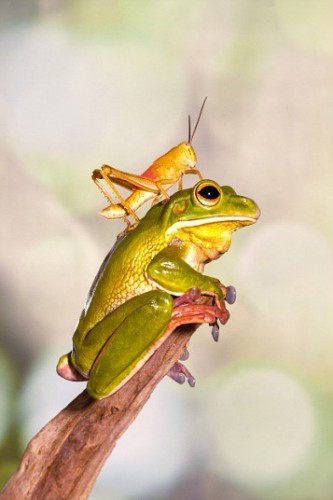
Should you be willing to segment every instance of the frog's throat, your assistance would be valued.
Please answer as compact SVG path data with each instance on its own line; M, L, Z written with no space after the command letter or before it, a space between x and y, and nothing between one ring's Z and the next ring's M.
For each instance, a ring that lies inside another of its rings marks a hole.
M173 233L179 229L186 227L192 227L219 222L235 222L239 221L245 225L249 225L255 223L257 219L255 217L243 216L211 216L211 217L189 220L181 220L176 222L172 225L170 227L166 232L167 236L168 234Z

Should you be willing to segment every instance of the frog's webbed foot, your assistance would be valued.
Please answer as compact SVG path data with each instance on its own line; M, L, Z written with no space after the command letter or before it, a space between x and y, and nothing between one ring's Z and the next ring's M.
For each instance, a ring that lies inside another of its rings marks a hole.
M203 304L197 301L202 297L204 297L210 294L203 292L198 288L194 287L175 299L174 298L172 317L171 321L173 321L178 326L182 324L199 323L207 323L213 325L219 320L222 324L225 324L229 318L229 313L224 304L219 301L217 296L211 294L213 301L212 305Z
M229 318L229 312L225 307L224 302L219 299L217 295L211 294L213 300L211 305L200 303L200 299L210 294L201 291L199 288L193 287L178 297L174 298L172 315L169 327L173 329L185 324L198 323L207 323L212 326L212 335L214 340L218 342L219 334L219 322L225 324ZM178 360L168 373L168 375L179 384L183 384L186 380L191 387L195 387L195 379L188 369ZM236 293L233 286L226 287L220 283L225 301L230 304L234 302L236 297ZM181 358L181 361L185 361L189 356L187 349Z
M193 287L178 297L177 296L174 300L173 307L175 309L181 306L193 304L195 304L195 301L198 300L201 296L201 291L198 287Z
M177 361L173 367L172 367L168 373L168 376L173 379L176 383L183 384L187 379L187 381L190 386L190 387L194 387L196 382L195 379L188 369L179 361ZM187 352L189 351L184 351Z
M177 321L182 324L187 323L209 323L212 327L212 336L215 341L218 341L219 337L219 323L224 324L229 320L229 313L222 302L222 305L217 296L213 296L213 305L199 304L198 299L206 294L201 292L200 288L192 288L180 296L174 299L174 304L172 317L173 321ZM236 298L236 292L233 286L226 287L221 284L221 288L223 292L226 302L230 304L234 303Z

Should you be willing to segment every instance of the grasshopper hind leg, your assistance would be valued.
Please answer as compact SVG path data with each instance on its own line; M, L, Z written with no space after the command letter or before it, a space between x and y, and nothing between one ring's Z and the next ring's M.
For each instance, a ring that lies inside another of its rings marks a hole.
M114 185L114 184L108 176L104 171L105 170L104 166L100 169L96 169L93 171L92 178L93 181L104 196L108 201L109 205L99 213L106 218L122 218L127 225L127 229L132 228L133 225L128 217L130 214L135 220L134 226L138 225L139 219L135 212L131 208L126 201L121 195ZM112 207L118 207L118 204L115 203L108 192L103 187L100 182L101 180L105 180L110 188L114 194L118 199L121 205L124 210L125 214L124 214L120 206L120 215L116 216L115 215L111 216L109 214L109 209Z

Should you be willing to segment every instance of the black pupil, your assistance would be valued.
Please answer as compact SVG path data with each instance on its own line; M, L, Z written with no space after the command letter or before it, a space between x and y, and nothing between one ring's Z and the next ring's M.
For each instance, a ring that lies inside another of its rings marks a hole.
M211 200L214 200L218 198L220 193L219 192L217 188L211 185L207 185L200 189L199 193L203 198Z

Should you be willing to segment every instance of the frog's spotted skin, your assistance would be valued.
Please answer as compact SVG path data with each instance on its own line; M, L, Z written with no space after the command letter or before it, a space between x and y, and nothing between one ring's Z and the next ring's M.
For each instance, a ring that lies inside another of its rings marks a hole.
M58 366L58 373L66 378L75 379L75 375L89 379L87 389L91 396L98 399L113 393L132 377L163 342L165 335L170 334L170 326L194 322L199 323L207 322L213 325L213 338L218 339L218 319L224 324L229 317L223 302L233 303L235 299L234 287L225 287L215 278L202 274L205 264L219 257L229 249L232 233L239 228L252 224L256 221L260 213L254 201L236 194L234 190L227 186L220 187L214 181L201 180L191 189L179 191L172 196L168 202L154 205L136 227L118 240L104 261L94 281L73 338L73 351L68 355L61 357ZM196 297L202 294L213 296L214 306L201 306L196 303ZM175 369L181 380L183 374L190 382L193 378L180 363Z
M107 259L99 273L99 278L94 290L94 294L88 299L88 307L85 307L84 324L87 331L95 324L99 322L105 316L125 302L130 298L157 288L148 279L145 272L147 263L160 251L168 245L168 241L163 234L156 234L156 227L150 224L142 224L142 233L143 238L135 238L137 232L133 231L126 236L127 247L124 250L124 245L116 243L115 247L109 253ZM130 242L127 239L133 240L133 244L136 248L136 252L131 252ZM113 276L120 276L116 281Z

